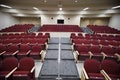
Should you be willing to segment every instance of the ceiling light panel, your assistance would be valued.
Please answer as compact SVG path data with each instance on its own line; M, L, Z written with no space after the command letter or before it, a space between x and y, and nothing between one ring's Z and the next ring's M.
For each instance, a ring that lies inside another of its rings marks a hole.
M13 8L11 6L3 5L5 4L0 4L1 7L9 8Z

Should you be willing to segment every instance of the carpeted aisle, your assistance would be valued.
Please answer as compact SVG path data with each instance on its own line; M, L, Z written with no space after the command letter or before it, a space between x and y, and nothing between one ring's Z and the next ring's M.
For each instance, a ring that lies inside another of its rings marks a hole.
M58 78L58 74L59 74L62 80L80 80L76 65L74 61L74 58L73 53L71 49L71 42L69 38L62 38L61 37L60 42L59 41L59 38L51 38L48 43L48 49L46 53L45 62L44 60L43 65L39 75L38 80L56 80L57 76ZM58 66L58 59L59 51L58 53L59 49L59 43L60 43L61 44L60 49L60 60L59 69Z

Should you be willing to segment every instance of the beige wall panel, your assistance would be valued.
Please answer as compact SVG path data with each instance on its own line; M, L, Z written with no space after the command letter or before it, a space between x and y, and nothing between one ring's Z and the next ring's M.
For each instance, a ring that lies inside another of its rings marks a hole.
M80 24L81 22L80 26L83 27L84 27L90 24L93 25L108 25L109 23L109 19L111 18L81 18L81 20Z
M41 19L40 18L32 17L21 17L19 18L20 24L41 24Z

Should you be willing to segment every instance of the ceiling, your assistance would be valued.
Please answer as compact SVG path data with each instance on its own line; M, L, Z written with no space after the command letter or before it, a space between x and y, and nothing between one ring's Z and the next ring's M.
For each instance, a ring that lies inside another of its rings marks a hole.
M59 8L62 8L62 14L74 14L91 15L96 15L100 14L104 15L103 14L111 16L113 14L120 13L120 7L116 9L111 9L111 8L116 6L120 6L120 0L0 0L0 4L3 4L11 7L13 8L7 8L0 6L0 11L4 12L9 13L14 16L23 16L36 17L43 14L57 14L57 12L61 12L59 10ZM33 7L35 7L40 10L37 10L33 9ZM84 11L85 10L82 10L86 8L90 8L88 10Z

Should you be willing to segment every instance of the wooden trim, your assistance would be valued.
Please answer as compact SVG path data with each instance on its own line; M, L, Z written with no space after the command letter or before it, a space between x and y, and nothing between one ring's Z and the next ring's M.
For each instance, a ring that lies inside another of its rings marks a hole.
M27 55L32 51L30 50L25 54Z
M90 57L89 58L91 59L93 55L93 53L89 51L88 54L89 52Z
M117 53L115 53L115 57L116 55L118 59L116 60L119 61L120 61L120 55Z
M32 74L35 69L35 65L31 70L30 72L31 72Z
M89 78L85 69L83 67L83 72L85 76L86 79L90 79Z
M104 76L106 80L112 80L107 73L103 70L100 71L103 76Z
M107 55L103 52L100 53L103 55L103 61L105 59Z
M18 68L16 67L6 75L5 78L7 78Z
M18 53L20 51L18 50L16 51L11 55L14 55Z
M6 51L4 51L0 53L0 55L4 54Z

